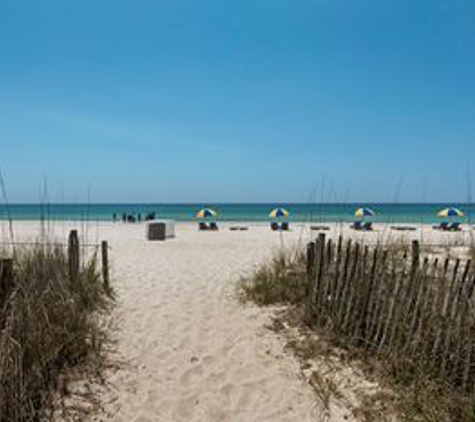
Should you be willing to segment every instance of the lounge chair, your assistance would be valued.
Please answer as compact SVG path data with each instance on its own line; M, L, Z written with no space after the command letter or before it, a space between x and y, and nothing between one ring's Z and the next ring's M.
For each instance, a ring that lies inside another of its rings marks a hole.
M451 231L461 231L461 223L459 222L454 222L448 226L448 230Z
M448 222L441 222L440 225L436 226L434 226L434 229L444 231L448 231L449 229L450 223Z
M270 226L272 231L278 231L280 228L279 224L276 222L272 222Z
M360 231L361 230L363 230L363 222L361 221L355 221L351 226L352 229Z
M329 231L330 229L330 227L328 226L322 226L318 225L320 226L312 226L309 228L313 231Z
M408 226L390 226L391 230L398 231L416 231L417 229L416 227Z
M210 222L209 226L209 230L213 231L217 231L218 230L218 226L216 222Z
M373 229L373 223L371 222L365 222L362 227L363 230L366 231L372 231Z
M203 222L199 222L199 231L206 231L210 229L207 223Z
M233 226L229 227L229 230L234 231L247 231L248 229L248 227L246 226Z
M289 223L287 222L282 222L281 227L280 226L281 231L289 231Z

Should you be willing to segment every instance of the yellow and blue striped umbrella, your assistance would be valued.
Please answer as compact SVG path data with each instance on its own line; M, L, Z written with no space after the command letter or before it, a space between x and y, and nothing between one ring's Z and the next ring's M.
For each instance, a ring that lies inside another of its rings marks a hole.
M197 213L196 218L200 219L207 218L217 217L217 212L210 208L204 208Z
M283 208L276 208L272 210L269 215L270 218L288 218L290 215L289 211Z
M438 216L443 218L454 217L464 217L465 213L460 210L456 208L452 207L451 207L443 210L438 213Z
M372 210L369 208L358 208L355 213L355 217L359 218L368 217L372 217L376 215L376 213Z

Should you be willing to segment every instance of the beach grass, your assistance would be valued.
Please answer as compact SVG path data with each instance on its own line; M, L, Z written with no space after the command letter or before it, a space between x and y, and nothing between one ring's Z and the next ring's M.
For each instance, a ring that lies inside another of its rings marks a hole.
M305 254L301 251L292 252L281 250L273 254L269 261L265 262L257 268L250 276L242 277L238 285L238 294L242 301L250 300L260 305L285 304L292 304L296 305L303 302L307 294L307 285L305 273Z
M428 359L423 356L410 357L403 349L393 353L391 350L382 350L378 353L370 352L368 348L356 346L348 339L329 328L316 326L305 311L308 303L307 264L304 251L281 251L259 267L252 273L241 280L238 287L241 301L250 301L262 306L275 305L288 305L289 313L277 313L276 318L287 318L292 315L294 325L296 315L301 319L296 323L309 328L328 343L328 348L309 349L306 353L306 358L312 350L324 350L327 354L332 347L341 349L347 353L348 362L354 359L358 365L362 363L371 373L377 373L382 386L389 387L394 394L387 396L388 407L396 409L399 420L416 421L460 421L467 422L475 420L475 400L468 394L458 388L454 388L454 380L447 374L446 378L435 370ZM402 260L397 258L410 252L408 245L396 243L385 245L393 257L390 261L393 266L404 265ZM402 332L408 328L404 323L404 318L394 318L391 329L395 332ZM475 249L472 244L469 248L469 256L475 260ZM367 415L364 420L374 420L369 412L362 412ZM437 321L434 321L434 327L426 327L427 330L436 330ZM440 260L446 258L442 249ZM362 300L357 303L364 304L368 301Z
M50 244L15 250L10 284L2 290L0 309L0 421L29 421L42 419L51 409L54 394L60 389L59 379L72 368L86 367L96 375L100 374L104 360L104 348L107 341L107 334L101 327L100 316L109 309L112 303L111 296L104 289L94 256L82 264L77 279L70 280L67 255L61 247Z

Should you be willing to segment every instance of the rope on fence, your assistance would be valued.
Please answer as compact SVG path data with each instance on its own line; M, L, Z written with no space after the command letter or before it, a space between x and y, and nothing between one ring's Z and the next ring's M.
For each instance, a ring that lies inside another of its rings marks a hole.
M40 247L45 246L62 247L67 248L67 252L70 281L77 282L80 270L80 263L81 257L80 250L84 248L95 248L97 252L101 248L101 253L102 275L105 290L110 290L110 275L108 251L112 249L106 240L98 244L89 244L85 243L81 244L79 238L77 230L71 230L68 237L68 243L54 242L50 243L32 242L0 242L0 246L29 246ZM4 274L8 267L13 261L12 259L0 259L0 296L5 289L4 282L5 278Z

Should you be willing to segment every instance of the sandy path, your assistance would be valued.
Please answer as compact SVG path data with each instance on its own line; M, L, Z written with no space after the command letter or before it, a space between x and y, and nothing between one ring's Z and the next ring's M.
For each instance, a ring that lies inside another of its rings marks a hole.
M297 363L282 352L282 344L269 332L263 328L268 319L264 311L251 307L242 307L234 297L234 285L242 272L268 256L271 249L280 245L279 235L264 233L262 229L241 233L224 232L216 233L198 233L193 226L179 226L176 240L160 243L150 243L143 240L143 229L125 228L111 237L115 285L120 299L115 314L118 331L118 349L124 365L108 379L113 391L105 397L105 411L113 421L220 421L314 421L315 395L300 377ZM294 232L284 243L294 242L298 235Z

